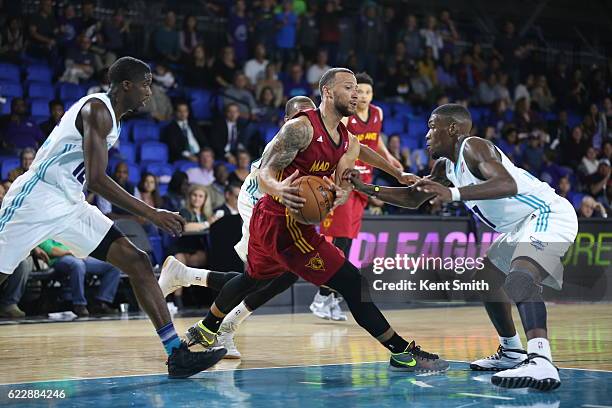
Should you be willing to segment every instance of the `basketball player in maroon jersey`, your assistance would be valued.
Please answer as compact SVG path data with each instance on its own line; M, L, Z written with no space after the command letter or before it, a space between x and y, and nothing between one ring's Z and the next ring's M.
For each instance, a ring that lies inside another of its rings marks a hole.
M251 222L247 273L238 275L225 284L206 317L190 328L187 335L191 342L210 347L215 344L216 334L224 318L245 296L288 270L318 286L323 284L337 291L345 298L356 321L392 353L390 363L393 369L405 371L439 371L448 369L449 363L435 355L424 351L413 341L409 343L393 330L380 311L361 290L361 285L368 285L357 268L344 258L344 254L315 230L314 226L297 223L291 214L298 212L305 200L298 195L299 190L294 183L298 176L313 175L325 178L337 196L335 207L347 201L351 183L341 178L347 169L352 169L359 154L359 143L349 135L341 119L354 113L357 105L357 84L354 74L346 68L332 68L322 76L319 86L323 101L318 109L301 112L281 128L261 166L259 176L260 188L267 194L255 205ZM327 179L335 172L335 184Z
M381 108L372 104L373 94L373 79L366 73L360 73L356 75L358 87L358 99L356 112L348 118L343 118L342 122L346 125L349 132L354 135L361 144L369 147L378 153L396 168L396 172L401 174L403 170L401 163L390 154L380 136L383 120L383 112ZM359 192L352 190L347 202L331 211L321 224L320 229L321 234L333 238L333 243L342 250L346 258L348 258L352 242L357 236L361 228L361 224L364 211L369 202L369 197ZM342 299L325 286L321 286L310 307L314 315L320 318L341 321L348 319L339 306ZM362 179L371 183L373 179L373 166L358 159L354 168L360 171Z

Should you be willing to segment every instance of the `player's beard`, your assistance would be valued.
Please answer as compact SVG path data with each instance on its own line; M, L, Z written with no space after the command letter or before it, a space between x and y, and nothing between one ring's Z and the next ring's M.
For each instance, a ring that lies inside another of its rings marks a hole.
M334 104L335 109L343 116L346 117L353 115L355 112L355 110L351 109L351 107L349 103L345 104L341 104L335 101Z

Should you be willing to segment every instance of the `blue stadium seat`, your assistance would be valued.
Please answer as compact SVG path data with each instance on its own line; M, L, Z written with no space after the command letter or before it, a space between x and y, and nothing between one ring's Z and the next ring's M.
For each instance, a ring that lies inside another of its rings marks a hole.
M86 90L82 87L76 84L70 83L58 83L58 94L60 99L65 100L77 100L86 95Z
M29 98L44 98L50 100L55 97L55 92L52 85L43 83L33 82L28 85L28 91L27 93Z
M393 115L392 106L391 104L381 101L373 101L372 103L382 109L384 117L389 117Z
M159 183L158 186L158 192L160 196L163 196L167 194L168 188L168 184L166 183Z
M166 163L168 160L168 148L166 144L159 142L149 141L143 143L140 148L140 161L143 163Z
M270 142L278 132L281 129L277 126L272 124L265 124L260 126L260 131L266 144Z
M136 185L139 183L141 175L140 169L138 165L129 163L128 166L128 179L132 184Z
M1 173L1 179L3 180L7 179L9 173L14 169L19 167L20 165L20 159L16 157L11 157L13 158L6 158L2 161L0 173Z
M568 125L570 128L574 128L576 126L580 125L583 119L580 115L574 112L569 112L568 115Z
M417 157L419 157L422 164L425 165L427 164L429 160L429 156L427 151L424 149L413 149L411 155L414 166L413 172L417 172L418 170L416 166Z
M49 100L45 99L32 99L31 102L31 115L34 116L40 116L47 117L47 119L50 115L49 106Z
M410 122L408 129L408 133L422 144L424 141L425 137L429 130L426 117L420 116L422 117L414 117Z
M580 208L582 201L586 195L587 194L579 193L575 193L572 197L572 204L577 211Z
M16 83L5 80L0 80L0 94L4 97L23 97L23 89L20 83Z
M151 121L135 121L132 128L132 140L137 144L141 144L146 141L158 141L160 137L160 129L157 124Z
M44 65L35 64L27 66L26 71L26 80L31 82L35 82L52 83L52 70L48 66Z
M211 104L212 94L210 91L202 89L191 89L186 92L188 97L190 101L191 109L193 116L196 120L210 120L212 117L212 109Z
M6 98L6 102L0 106L0 114L5 115L10 114L10 110L11 104L13 98L11 97L4 97Z
M412 117L415 113L414 108L410 105L406 103L395 103L394 105L393 103L394 116L399 117ZM385 115L385 119L387 116L389 115Z
M420 142L419 140L408 133L401 133L400 136L400 140L401 148L407 148L411 150L412 151L420 148Z
M170 164L166 163L150 163L145 166L145 171L151 173L158 177L160 182L168 183L170 180L174 171L174 166Z
M404 132L405 129L404 122L401 118L389 117L384 118L383 127L383 132L388 135L398 134Z
M123 159L129 163L136 163L136 149L134 145L128 142L125 142L121 141L119 147L119 151L120 155Z
M490 114L490 110L486 107L469 107L468 109L470 113L472 118L472 122L476 125L480 125L485 118Z
M185 172L189 169L191 168L198 167L198 163L195 163L188 160L178 160L173 163L174 168L175 172L177 170Z
M62 100L63 106L64 104L64 109L67 111L72 105L78 101L78 99L64 99L66 100Z
M20 83L20 71L18 66L13 64L7 63L0 63L0 80L5 80L10 81L16 83Z

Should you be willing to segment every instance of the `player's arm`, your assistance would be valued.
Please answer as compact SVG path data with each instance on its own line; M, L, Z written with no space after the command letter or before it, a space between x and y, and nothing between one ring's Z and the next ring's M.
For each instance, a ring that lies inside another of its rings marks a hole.
M354 171L346 175L350 179L356 190L378 199L386 203L405 208L415 209L419 207L427 201L435 197L435 194L417 190L416 186L400 187L393 187L377 186L363 183L360 178L358 172ZM434 165L431 174L422 180L430 180L444 186L448 186L452 183L446 178L445 172L446 166L446 159L438 159Z
M112 118L108 109L102 101L92 100L84 105L79 114L80 120L77 120L77 126L82 129L84 158L87 184L89 189L105 198L112 203L135 215L149 219L157 226L174 235L180 235L183 229L184 221L179 215L168 211L154 208L135 198L127 192L106 174L108 155L106 137L113 128Z
M360 150L359 153L359 160L369 164L379 169L396 178L401 184L411 184L419 180L420 178L410 173L403 172L400 168L396 167L386 160L379 154L368 146L359 143Z
M515 181L502 164L501 157L493 144L485 139L477 138L471 138L465 142L464 153L464 157L470 171L477 177L484 181L483 183L472 185L462 187L458 189L461 201L496 199L512 196L517 194L518 189ZM431 180L423 180L416 183L415 186L422 191L428 193L434 193L436 196L435 200L446 201L452 201L452 196L451 191L447 186L443 186Z
M313 134L312 128L306 117L298 117L285 123L278 133L271 142L271 146L263 157L258 177L260 189L263 192L279 198L282 204L289 208L290 210L295 211L302 207L305 200L298 196L299 189L292 184L298 174L297 171L282 181L278 181L278 177L282 172L295 158L300 151L304 149L310 144Z

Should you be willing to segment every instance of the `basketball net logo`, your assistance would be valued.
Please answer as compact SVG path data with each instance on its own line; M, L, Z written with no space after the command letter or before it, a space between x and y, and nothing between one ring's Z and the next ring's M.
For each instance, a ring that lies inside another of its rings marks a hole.
M325 267L324 262L320 256L317 252L316 255L312 257L309 261L305 266L313 270L325 270Z

